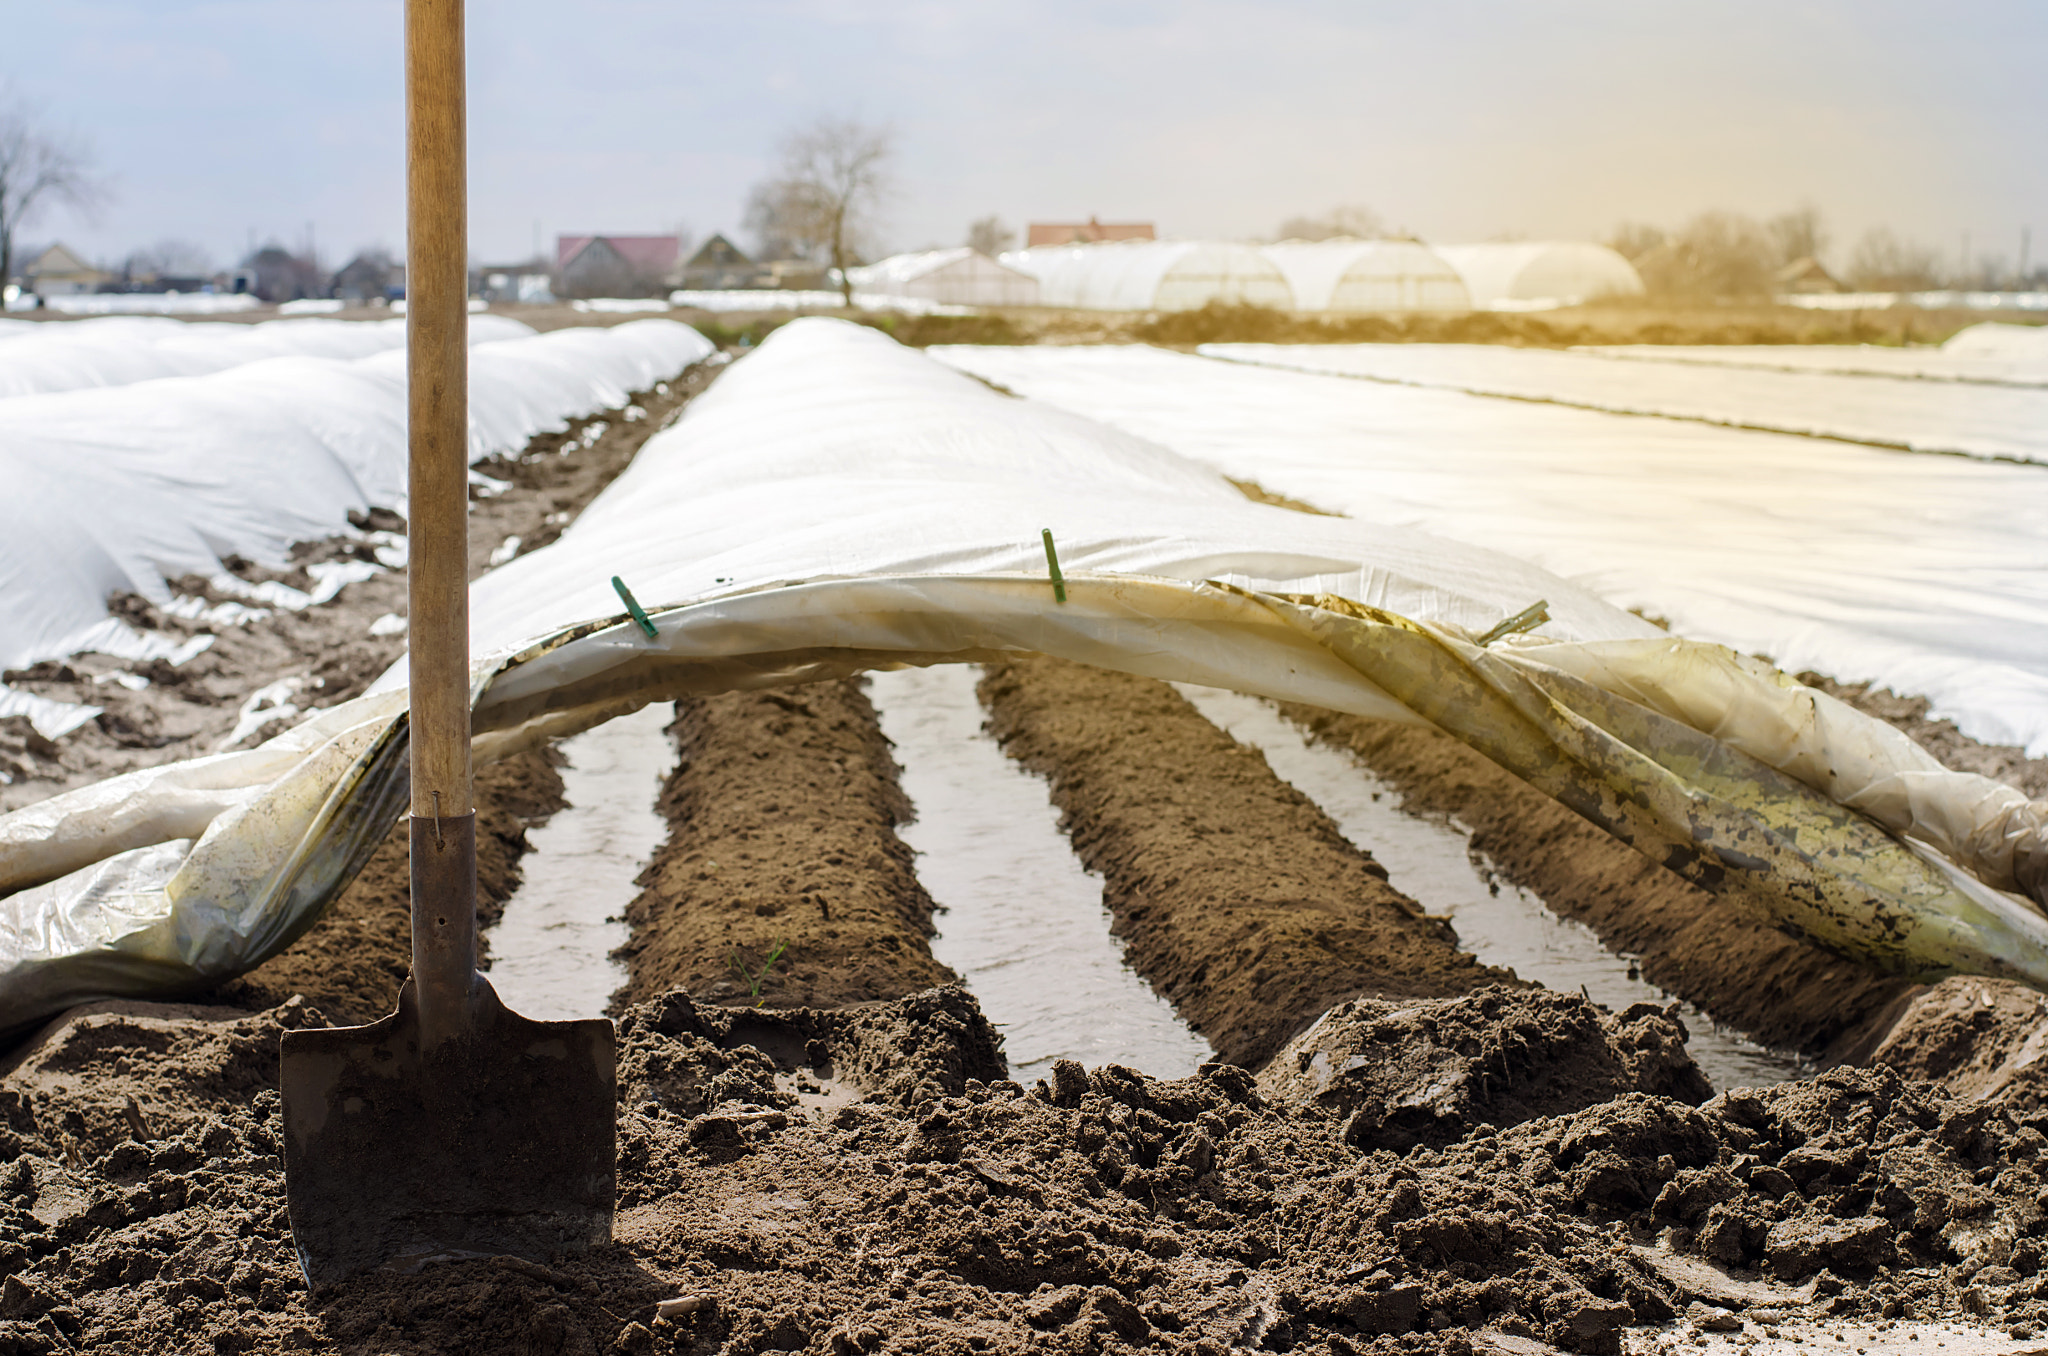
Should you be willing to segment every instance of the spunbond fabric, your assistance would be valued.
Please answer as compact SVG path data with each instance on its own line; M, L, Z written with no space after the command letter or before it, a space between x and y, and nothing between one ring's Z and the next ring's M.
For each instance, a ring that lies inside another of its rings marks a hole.
M109 620L105 599L114 591L132 591L159 603L170 600L166 578L218 571L221 557L236 552L262 565L283 566L291 543L347 530L348 511L404 504L406 491L405 354L390 347L361 359L280 356L212 373L0 401L0 668L4 670L94 647L147 659L150 639ZM625 404L630 391L644 388L711 354L709 342L688 326L666 319L477 343L470 351L471 460L522 447L536 433L564 428L570 419Z
M1021 650L1442 728L1741 908L1758 910L1885 969L1911 975L1980 970L2048 985L2048 924L2008 891L2034 889L2039 827L2023 797L1939 768L1879 724L1727 652L1679 640L1528 565L1426 535L1254 505L1218 476L1153 445L1066 413L1005 396L855 325L810 319L782 328L664 431L557 542L479 580L472 590L476 754L486 760L677 695L802 682L889 666L980 661ZM1 819L0 1024L20 1024L92 995L168 993L253 967L306 928L396 816L404 772L403 672L395 669L363 697L325 712L250 754L120 778ZM1474 637L1541 596L1554 617L1527 638L1480 645ZM618 613L613 574L648 604L654 636ZM1051 528L1066 577L1065 602L1048 579L1039 528Z

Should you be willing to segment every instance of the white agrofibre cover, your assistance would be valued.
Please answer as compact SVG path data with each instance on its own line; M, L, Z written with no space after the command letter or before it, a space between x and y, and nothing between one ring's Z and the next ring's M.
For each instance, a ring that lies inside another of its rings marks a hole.
M1021 650L1444 728L1664 860L1880 966L1908 974L1976 969L2048 984L2048 922L1999 888L2048 891L2042 813L2007 787L1943 770L1896 731L1723 650L1680 641L1532 566L1415 532L1251 504L1219 476L1154 445L1058 410L1003 396L859 326L813 318L782 328L660 435L557 542L479 580L472 592L476 749L482 762L676 695L798 683L902 664L980 662ZM363 696L319 714L259 748L127 775L0 818L0 1029L96 995L156 993L249 969L300 933L381 840L404 800L403 672L395 669ZM1490 647L1473 634L1536 597L1548 598L1554 620ZM626 579L652 616L646 629L619 613L610 577ZM1056 595L1037 532L1052 529L1066 574Z
M138 659L163 652L163 641L128 629L105 610L108 593L123 590L168 602L167 577L214 572L228 552L280 567L291 543L346 531L349 510L403 505L406 496L405 353L393 349L361 359L294 357L258 361L212 374L0 401L0 602L0 669L93 649ZM477 344L470 353L471 460L520 448L534 435L600 409L623 406L629 396L711 354L712 346L692 328L669 320L650 320ZM72 717L32 712L39 725Z
M187 322L163 317L109 316L64 323L47 322L0 330L0 398L118 385L164 377L205 375L267 358L296 356L355 359L405 346L404 320L346 321L316 318L275 320L250 324L227 322ZM506 316L477 316L470 321L469 340L472 345L531 336L534 329Z
M1575 406L1605 412L1684 419L1736 428L1817 436L1916 452L2048 463L2048 389L1710 365L1697 362L1662 362L1638 353L1624 363L1590 353L1476 344L1373 344L1313 345L1207 344L1198 349L1202 356L1294 370Z

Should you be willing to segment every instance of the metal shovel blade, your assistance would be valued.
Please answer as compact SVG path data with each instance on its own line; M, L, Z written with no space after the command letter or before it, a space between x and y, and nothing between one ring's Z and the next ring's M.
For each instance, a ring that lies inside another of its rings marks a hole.
M612 1025L605 1020L533 1021L506 1010L486 983L478 983L472 1029L429 1050L423 1046L414 985L407 981L396 1013L369 1026L284 1032L281 1074L289 1214L302 1268L312 1289L325 1291L356 1273L384 1266L408 1271L427 1261L507 1254L536 1259L609 1242L615 1189L615 1051Z

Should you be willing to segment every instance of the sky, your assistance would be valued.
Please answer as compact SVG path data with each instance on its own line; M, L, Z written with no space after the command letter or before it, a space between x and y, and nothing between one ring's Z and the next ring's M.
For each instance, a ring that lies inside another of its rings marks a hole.
M757 0L721 5L633 0L490 0L470 5L471 241L486 261L522 259L560 233L739 232L748 187L770 175L788 133L823 116L852 117L894 130L896 187L884 209L879 244L894 249L961 242L972 220L1149 220L1172 236L1263 237L1287 218L1356 203L1427 239L1601 238L1623 219L1671 225L1710 207L1762 216L1811 202L1829 223L1838 263L1863 229L1881 224L1943 250L2014 259L2023 225L2048 255L2047 6L2035 0L1716 0L1688 5L1654 0L1261 0L1044 0L1031 4L922 0ZM89 147L107 188L95 212L50 211L21 230L23 240L62 239L103 262L163 238L192 239L225 263L257 241L313 242L330 266L369 244L403 249L402 11L398 0L0 0L0 84Z

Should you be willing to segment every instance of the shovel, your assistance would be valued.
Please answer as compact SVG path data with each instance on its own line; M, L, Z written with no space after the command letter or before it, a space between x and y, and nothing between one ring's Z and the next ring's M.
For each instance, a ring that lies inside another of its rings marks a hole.
M284 1032L281 1069L288 1213L302 1269L315 1292L375 1267L412 1271L425 1262L507 1254L536 1260L609 1242L615 1188L615 1043L608 1020L537 1022L510 1012L477 969L475 817L472 805L467 605L467 308L463 0L406 0L408 208L410 814L412 967L394 1014L365 1027Z

